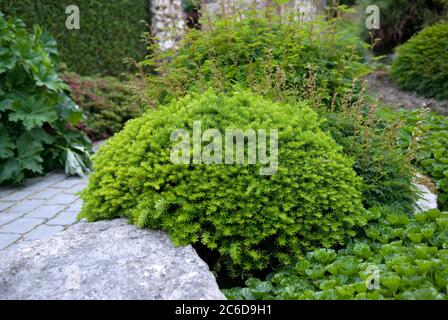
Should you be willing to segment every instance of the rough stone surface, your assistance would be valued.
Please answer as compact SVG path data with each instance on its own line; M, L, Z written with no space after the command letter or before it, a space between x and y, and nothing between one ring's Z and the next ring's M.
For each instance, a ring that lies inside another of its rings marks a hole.
M8 250L0 252L0 299L224 299L208 267L197 255L192 246L175 248L164 232L142 230L127 224L123 219L103 222L93 223L81 222L48 239L21 243Z
M430 210L431 209L436 209L438 208L437 199L437 195L433 194L427 187L421 184L416 184L417 189L422 193L422 198L417 201L416 206L416 210L417 212Z

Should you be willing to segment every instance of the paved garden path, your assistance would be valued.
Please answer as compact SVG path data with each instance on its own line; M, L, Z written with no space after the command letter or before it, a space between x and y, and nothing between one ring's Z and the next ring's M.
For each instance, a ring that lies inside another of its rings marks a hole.
M87 184L87 177L82 178L78 177L68 177L63 171L56 171L39 178L28 179L24 186L16 187L0 187L0 251L10 248L21 241L27 241L46 238L69 227L77 222L76 218L82 206L82 202L77 193L85 188ZM94 143L94 149L96 150L102 142Z
M43 177L28 180L24 186L20 187L6 187L0 188L0 250L4 250L21 241L27 241L45 238L63 230L76 222L76 217L82 207L82 202L76 193L85 188L88 178L68 177L62 172L54 172Z

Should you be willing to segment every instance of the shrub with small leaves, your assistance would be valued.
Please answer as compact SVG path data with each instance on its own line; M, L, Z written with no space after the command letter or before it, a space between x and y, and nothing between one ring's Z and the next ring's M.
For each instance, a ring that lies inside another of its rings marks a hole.
M448 23L439 23L423 30L397 49L397 56L391 67L390 73L392 78L396 81L399 86L406 90L414 91L421 95L438 99L448 99Z
M19 183L29 176L38 175L57 166L63 165L68 174L77 174L81 175L88 171L91 142L82 132L73 128L81 118L82 113L77 106L64 92L69 88L58 76L53 59L57 54L55 41L37 26L31 34L26 31L25 26L20 20L12 19L6 20L0 12L0 184L13 183Z
M94 159L94 171L82 196L84 203L80 217L91 221L121 217L125 217L140 226L166 231L176 245L201 244L210 255L218 254L220 258L211 268L226 267L231 277L290 263L294 258L310 248L327 247L342 243L355 234L355 229L364 223L364 210L361 203L361 180L352 169L352 161L343 154L341 149L327 133L321 132L319 116L304 103L293 105L274 103L254 94L242 91L229 96L207 92L201 96L194 94L147 112L142 117L129 121L123 130L110 139L98 152ZM174 164L169 157L173 142L169 139L174 129L185 129L193 137L191 130L194 121L201 121L202 131L213 128L223 133L227 129L266 129L269 141L272 127L278 130L278 167L276 173L270 176L260 175L261 163L250 164L245 160L244 164Z
M219 90L231 91L236 83L262 95L284 101L286 97L291 97L295 100L303 98L309 92L319 93L324 101L331 102L334 95L341 96L347 88L351 88L354 79L363 75L367 68L362 63L362 42L342 26L339 17L328 21L317 19L310 21L304 21L296 16L279 16L268 6L264 10L239 12L234 15L225 15L210 21L205 18L201 20L203 30L191 29L187 31L177 50L161 52L156 48L152 48L150 56L140 64L155 70L148 77L148 95L154 100L154 104L163 103L192 91L202 92L211 86Z
M139 98L132 88L131 82L123 81L113 77L83 77L77 74L71 73L64 73L61 78L69 85L72 99L79 105L85 116L78 125L79 128L86 132L93 141L107 138L122 129L124 124L129 120L137 117L143 112L144 104Z

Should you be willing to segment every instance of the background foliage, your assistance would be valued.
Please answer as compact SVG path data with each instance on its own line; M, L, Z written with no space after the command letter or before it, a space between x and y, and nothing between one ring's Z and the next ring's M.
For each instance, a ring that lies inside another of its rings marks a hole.
M138 116L143 112L145 104L135 92L133 88L134 84L127 81L121 81L113 77L83 77L74 73L64 73L61 78L67 83L70 88L72 98L79 106L84 113L85 117L79 122L78 127L87 133L91 139L95 141L107 138L111 136L122 129L124 124L129 120Z
M245 18L241 20L239 14L221 17L212 23L202 19L203 30L192 29L187 32L177 52L168 51L161 54L155 47L152 52L141 65L150 67L155 72L148 76L148 94L155 104L168 101L192 91L202 92L211 86L219 90L229 91L237 82L239 86L248 87L261 95L281 100L289 96L296 100L300 99L307 90L319 90L323 100L329 103L336 94L342 95L347 88L351 88L353 80L367 71L362 62L363 45L359 38L355 37L342 26L339 18L307 22L294 20L294 17L279 17L267 8L265 13L243 12ZM307 87L311 78L314 88Z
M372 5L377 5L380 10L381 18L380 16L381 28L378 30L371 30L374 39L380 39L375 46L375 51L382 53L389 53L398 45L406 41L417 32L428 26L433 24L448 16L448 0L357 0L361 5L361 12L364 13L367 6ZM369 42L371 42L371 37L367 29L363 27L363 37ZM364 26L365 20L365 14L363 14L361 23Z
M329 135L321 131L317 114L303 104L283 105L262 99L251 93L236 93L230 97L210 93L188 97L146 113L141 117L131 121L100 150L94 161L95 170L90 177L88 188L83 192L84 205L80 216L92 221L125 216L140 226L167 231L176 245L200 244L206 248L206 259L216 272L222 267L227 275L234 276L290 263L292 258L308 248L341 244L349 237L355 234L354 229L363 223L363 210L361 202L360 180L351 167L352 163L341 151ZM267 129L274 128L279 129L279 169L273 176L261 176L259 172L261 164L251 165L193 165L173 164L170 159L170 136L173 129L184 128L190 132L193 121L202 121L202 129L215 128L223 132L226 128L253 129ZM215 254L220 257L215 261L209 261Z
M79 0L74 3L80 7L80 30L66 30L65 23L68 16L65 12L67 6L74 4L73 1L62 0L1 0L0 9L3 13L23 19L29 27L36 24L42 27L52 34L57 41L60 53L61 61L67 64L69 69L83 75L92 75L99 74L118 75L122 72L129 70L130 66L122 63L123 58L130 57L138 60L143 57L145 50L145 45L141 40L141 34L147 31L147 27L139 21L149 22L149 0Z
M90 143L84 135L73 128L83 115L76 105L65 93L68 88L58 75L52 58L57 55L56 42L38 27L34 28L32 33L27 33L25 26L20 20L11 19L7 20L0 14L0 184L12 182L17 183L21 182L28 176L40 174L60 164L64 165L68 174L83 174L88 170Z
M397 49L397 56L392 65L390 70L391 76L397 83L401 87L406 90L414 91L423 96L448 100L448 22L434 25L423 30Z

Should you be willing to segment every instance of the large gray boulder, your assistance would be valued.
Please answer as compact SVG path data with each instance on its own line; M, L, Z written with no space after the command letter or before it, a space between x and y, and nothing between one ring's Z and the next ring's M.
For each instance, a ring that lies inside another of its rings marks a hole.
M165 233L157 231L142 230L128 224L123 219L103 222L91 223L82 222L48 239L24 243L0 253L0 299L224 299L209 268L199 257L191 246L175 248Z

